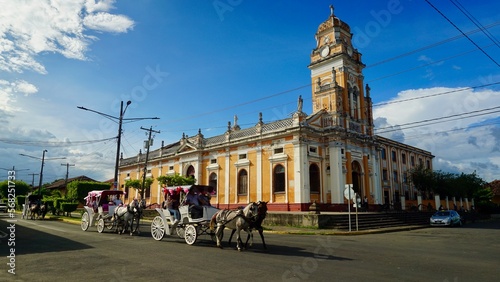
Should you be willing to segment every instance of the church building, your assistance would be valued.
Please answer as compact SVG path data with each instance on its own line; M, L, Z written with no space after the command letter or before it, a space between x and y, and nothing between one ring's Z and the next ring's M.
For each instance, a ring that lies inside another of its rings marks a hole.
M308 114L303 111L302 97L298 97L297 108L291 117L267 123L260 114L254 126L249 128L240 128L235 117L232 125L229 121L226 133L206 138L200 130L196 136L182 136L179 141L149 152L146 176L155 179L160 175L172 175L176 173L186 176L193 176L198 184L211 186L216 190L210 203L219 208L235 208L253 201L268 201L268 208L272 211L309 211L310 204L315 202L324 210L344 210L347 201L343 194L348 183L361 199L367 199L370 205L389 203L415 199L416 191L407 180L407 171L421 164L432 170L433 155L429 152L379 136L374 135L371 94L369 86L364 84L362 56L352 45L352 34L349 26L334 15L333 7L327 20L320 24L315 35L316 45L312 51L309 68L311 72L312 113ZM134 157L119 160L119 181L121 189L125 189L124 184L127 179L142 179L145 165L146 154L140 154ZM162 189L156 179L145 195L148 204L163 202ZM128 191L128 197L136 197L136 191Z

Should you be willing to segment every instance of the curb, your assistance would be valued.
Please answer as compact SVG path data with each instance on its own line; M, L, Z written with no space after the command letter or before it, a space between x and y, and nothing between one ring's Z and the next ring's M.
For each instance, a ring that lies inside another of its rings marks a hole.
M280 234L303 235L319 235L342 236L349 236L360 235L377 234L394 232L416 230L418 229L429 228L429 226L404 226L402 227L374 229L358 231L350 231L352 232L347 231L329 230L322 229L312 230L301 230L297 229L285 230L264 230L265 233L276 234Z

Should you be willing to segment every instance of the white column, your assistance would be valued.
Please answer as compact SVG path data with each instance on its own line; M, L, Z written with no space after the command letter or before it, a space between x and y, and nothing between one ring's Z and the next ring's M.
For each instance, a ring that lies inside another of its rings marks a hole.
M294 161L293 165L294 169L293 175L294 173L294 203L310 203L310 189L308 180L309 178L308 160L307 153L307 143L300 141L294 143Z
M331 199L331 203L344 203L344 198L343 193L344 189L346 176L342 169L342 162L343 164L342 154L341 150L345 147L343 142L330 142L330 181Z
M435 209L437 210L441 204L440 203L440 197L439 195L435 195Z
M259 201L263 200L262 197L262 148L260 143L258 149L257 147L256 164L256 179L257 183L256 184L256 195L257 199L255 200Z
M370 159L372 166L372 173L371 180L373 187L372 186L373 191L373 195L375 199L375 204L382 204L383 202L383 195L381 183L381 177L380 172L381 174L380 165L380 160L377 151L374 149L372 152Z
M403 196L401 196L400 199L401 205L401 209L404 210L406 209L406 203L405 205L406 198Z
M230 188L229 190L230 180L230 154L229 149L226 149L225 160L225 176L224 174L225 181L225 185L224 189L225 193L225 197L224 204L229 204L230 201L229 200L230 195L229 194Z

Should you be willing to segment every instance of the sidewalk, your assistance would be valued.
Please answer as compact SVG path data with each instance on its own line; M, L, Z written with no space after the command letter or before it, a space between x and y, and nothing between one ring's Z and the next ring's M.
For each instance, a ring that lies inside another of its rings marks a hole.
M393 232L406 231L420 229L430 227L420 225L393 227L356 231L354 227L351 232L347 231L332 229L323 229L300 227L284 226L268 225L264 226L264 233L279 234L307 235L322 235L349 236L356 235L375 234ZM51 218L51 216L47 216L47 220L57 220L69 223L76 224L80 224L80 219L81 215L78 213L73 213L71 218L60 217L56 218ZM148 224L153 220L147 219L142 219L141 222L147 222Z
M332 229L321 229L307 228L284 226L264 226L264 233L286 234L307 235L341 235L345 236L358 235L373 234L393 232L406 231L420 229L424 228L428 228L429 226L416 225L414 226L405 226L385 228L374 229L357 231L352 228L351 232L347 231Z

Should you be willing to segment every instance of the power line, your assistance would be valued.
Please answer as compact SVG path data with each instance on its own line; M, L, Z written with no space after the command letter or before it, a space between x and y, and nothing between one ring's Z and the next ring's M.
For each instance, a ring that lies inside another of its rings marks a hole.
M466 8L456 0L450 0L450 2L454 5L477 27L494 43L499 47L498 40L483 26L482 25L470 12L468 12Z
M22 145L26 145L38 147L43 147L47 146L52 147L68 147L80 145L90 144L102 142L106 142L111 140L116 139L116 137L113 137L109 138L95 140L73 141L66 142L56 141L27 140L5 139L0 139L0 143L1 142L9 144Z
M428 0L424 0L433 8L444 18L452 25L461 33L484 54L493 62L499 67L500 67L500 64L499 64L490 56L478 45L467 35L457 26L449 19L436 7Z
M440 45L459 39L463 37L463 35L459 35L452 37L423 47L392 57L366 66L365 69L377 66L398 59L429 49L431 49ZM496 26L500 24L500 22L495 22L482 28L486 29ZM477 29L466 33L468 35L476 33L480 31L481 31L481 29Z
M482 88L485 87L500 84L500 82L493 82L495 83L491 83L477 86L469 87L462 88L433 94L417 97L404 99L393 101L378 103L373 105L373 107L381 106L385 105L398 103L421 99L438 96L464 91L472 89Z
M471 53L477 51L476 49L473 49L462 53L451 56L437 61L432 62L418 66L408 69L384 76L379 77L368 81L368 83L379 80L398 75L407 72L411 71L424 67L446 61L455 58ZM485 47L490 47L494 45L495 44L491 44Z
M500 106L497 107L489 108L470 112L452 115L436 118L429 119L397 125L399 128L394 130L392 126L380 128L375 129L375 131L382 130L388 128L392 129L376 133L378 134L390 132L398 130L413 128L418 126L406 127L411 125L426 126L439 123L453 121L459 119L470 118L500 112L500 110L495 110L500 108ZM429 123L433 121L437 121L439 122ZM458 117L460 118L451 119L454 117ZM428 124L421 125L421 123L426 123ZM487 111L491 111L492 112L483 113ZM463 117L467 115L472 115L471 116ZM475 115L470 114L479 113ZM450 119L451 120L445 120L443 119Z
M459 131L467 129L476 128L486 126L495 125L500 124L500 122L492 122L488 123L485 123L472 125L466 126L468 127L454 128L449 130L435 131L436 132L421 133L414 135L406 136L406 134L403 141L400 137L398 140L394 139L392 140L400 142L406 141L405 142L412 139L420 139L424 136L426 136L434 134L439 134L453 132ZM391 132L398 131L398 129L393 129L395 130L383 132L386 133Z

